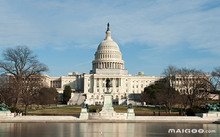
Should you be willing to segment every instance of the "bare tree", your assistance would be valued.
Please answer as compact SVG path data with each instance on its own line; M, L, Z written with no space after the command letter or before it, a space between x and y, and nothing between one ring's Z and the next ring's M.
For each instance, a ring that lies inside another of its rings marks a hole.
M215 94L218 94L218 97L220 95L219 90L220 92L220 67L216 67L212 72L211 75L210 84L211 92Z
M178 82L178 87L183 100L181 100L186 102L183 102L184 107L186 110L186 106L189 104L191 108L196 105L198 106L206 102L208 98L209 92L209 84L206 82L209 81L209 75L205 74L202 70L188 69L184 68L179 70L178 75L176 75L176 78Z
M175 86L176 86L176 82L175 77L178 71L178 69L174 66L171 65L169 66L165 69L164 70L162 74L163 74L165 78L164 79L164 85L165 95L164 93L162 99L164 100L166 107L167 109L168 107L168 112L170 113L172 109L173 104L177 103L177 98L179 95L180 94L176 93Z
M10 91L9 88L7 86L7 77L3 75L1 75L0 78L0 102L7 104L11 104L10 99L12 98L12 94L10 93L11 89Z
M193 69L189 69L185 68L179 69L173 66L169 66L164 70L163 74L165 77L166 81L168 81L170 85L170 87L174 88L180 92L180 95L176 96L176 98L178 98L180 105L181 103L181 109L183 106L185 112L188 105L190 105L190 109L191 108L195 105L200 105L206 102L209 95L209 93L210 87L208 83L210 82L209 75L200 70ZM165 88L168 90L169 90L169 88Z
M175 82L175 76L178 72L178 68L177 68L174 66L171 65L169 66L165 69L164 70L162 74L165 76L166 82L167 80L170 84L170 87L175 88L176 83L175 85L176 80Z
M39 98L38 97L40 89L44 87L44 83L42 82L43 77L40 75L36 75L32 76L25 80L23 84L24 87L22 89L22 93L21 100L22 102L25 106L25 115L26 115L28 110L28 106L32 104L36 104Z
M23 46L19 46L15 48L10 48L6 49L3 53L4 60L1 60L0 63L0 69L3 73L3 74L11 76L10 80L11 80L14 86L13 87L11 90L14 90L13 94L14 100L14 106L17 106L19 102L19 100L22 95L22 91L26 90L23 88L27 88L26 83L25 83L31 76L38 75L48 70L48 67L37 60L37 58L28 47Z
M177 100L178 98L177 97L179 96L179 92L177 91L176 90L173 86L172 88L169 81L166 81L164 84L164 90L165 90L163 94L161 96L164 103L169 113L171 113L172 109L175 104L177 104L178 100Z
M215 89L220 90L220 67L216 67L212 73L213 80L214 78L215 80L214 81L216 82L214 82L216 86L215 85Z

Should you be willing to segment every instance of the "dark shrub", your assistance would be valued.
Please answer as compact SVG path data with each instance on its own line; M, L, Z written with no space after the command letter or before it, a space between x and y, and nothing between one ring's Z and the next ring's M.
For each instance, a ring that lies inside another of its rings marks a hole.
M186 111L186 115L189 116L195 116L195 113L206 113L206 109L202 107L192 107L191 109L187 109Z
M8 109L13 113L14 112L19 113L23 113L23 111L22 110L17 108L18 107L9 107Z

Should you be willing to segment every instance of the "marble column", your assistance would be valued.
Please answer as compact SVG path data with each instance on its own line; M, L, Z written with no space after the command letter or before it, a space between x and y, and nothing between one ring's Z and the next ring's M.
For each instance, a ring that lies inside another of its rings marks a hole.
M94 80L93 91L94 94L96 87L97 83L96 85L96 79L94 77Z
M117 87L116 86L116 79L114 77L112 83L113 88Z

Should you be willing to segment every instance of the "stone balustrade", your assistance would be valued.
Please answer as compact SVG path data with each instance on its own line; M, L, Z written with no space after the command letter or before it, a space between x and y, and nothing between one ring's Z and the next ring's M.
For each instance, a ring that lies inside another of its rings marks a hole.
M102 119L107 119L105 120L109 119L110 120L115 119L119 119L123 120L127 119L127 113L89 113L89 119L93 120Z

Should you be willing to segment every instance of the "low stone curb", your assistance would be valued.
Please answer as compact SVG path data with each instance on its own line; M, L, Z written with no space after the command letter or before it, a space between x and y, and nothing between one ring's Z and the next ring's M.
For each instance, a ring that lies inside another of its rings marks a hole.
M11 118L10 117L0 118L0 123L145 123L149 122L168 123L209 123L220 123L220 119L214 118L202 118L194 116L170 116L136 116L136 119L134 120L91 120L81 120L77 117L69 116L20 116Z

